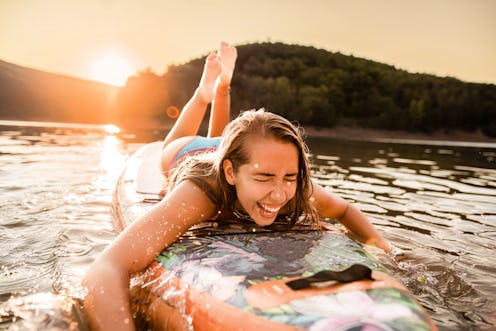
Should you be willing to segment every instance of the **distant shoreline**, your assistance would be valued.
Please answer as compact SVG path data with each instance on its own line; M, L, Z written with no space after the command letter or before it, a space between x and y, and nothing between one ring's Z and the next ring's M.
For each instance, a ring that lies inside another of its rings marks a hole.
M326 128L307 126L302 126L306 136L312 138L326 138L357 141L363 141L387 143L421 144L430 145L460 146L490 148L496 148L496 137L489 137L481 133L480 131L470 132L459 130L453 130L447 131L441 130L428 134L415 132L384 130L345 126L338 126L331 128ZM15 120L0 120L0 126L22 126L55 127L85 128L98 129L105 129L105 124L93 124L54 122ZM157 126L146 129L137 129L137 131L150 131L163 130L167 131L167 128ZM131 133L136 130L125 130Z
M322 128L307 126L302 126L306 136L313 138L329 138L346 140L365 141L391 143L419 144L434 145L451 145L473 147L481 147L496 148L496 137L488 137L479 131L471 132L456 130L445 131L439 130L429 134L403 131L396 131L372 129L358 127L338 126L331 128Z

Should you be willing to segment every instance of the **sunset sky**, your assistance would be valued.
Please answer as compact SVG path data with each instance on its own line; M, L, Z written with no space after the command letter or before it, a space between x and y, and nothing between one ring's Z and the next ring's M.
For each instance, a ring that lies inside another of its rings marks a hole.
M307 45L383 62L413 72L421 72L454 77L467 81L496 83L496 0L253 0L249 1L205 0L139 0L0 0L0 59L5 61L49 71L86 78L104 80L106 76L129 74L148 67L160 75L171 64L182 63L211 51L223 40L236 44L268 41Z

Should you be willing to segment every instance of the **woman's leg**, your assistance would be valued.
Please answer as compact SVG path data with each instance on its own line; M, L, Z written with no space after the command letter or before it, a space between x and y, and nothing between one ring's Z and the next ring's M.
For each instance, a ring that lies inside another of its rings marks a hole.
M227 43L222 42L218 54L221 61L222 68L221 72L216 81L215 95L212 103L208 133L208 137L216 137L221 135L225 127L228 123L230 119L230 86L234 70L237 57L237 51L235 47Z
M221 72L222 69L220 56L217 54L210 54L206 60L202 76L198 87L193 96L184 107L179 117L173 127L164 139L164 148L172 142L180 138L188 136L194 136L198 134L198 131L205 114L208 104L212 102L217 78Z
M198 87L193 96L185 106L182 111L178 119L164 140L163 149L161 160L161 167L163 172L167 176L169 168L178 152L196 136L205 114L208 104L212 103L208 133L208 137L216 137L221 135L224 128L228 123L230 119L230 85L237 56L236 48L226 43L222 43L218 53L209 55L206 60L204 70Z

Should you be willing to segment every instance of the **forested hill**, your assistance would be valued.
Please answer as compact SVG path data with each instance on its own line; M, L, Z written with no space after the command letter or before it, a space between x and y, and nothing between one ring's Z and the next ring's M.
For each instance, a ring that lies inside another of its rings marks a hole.
M414 74L380 63L315 48L277 43L264 43L238 46L238 61L232 85L232 109L243 109L264 107L268 110L281 114L304 125L331 127L338 124L355 125L372 128L429 132L438 129L455 129L469 130L482 129L487 135L496 136L496 86L492 84L480 84L463 82L453 78L443 78L425 74ZM164 78L166 82L176 84L180 81L185 90L190 94L197 81L204 59L192 61L184 65L170 67ZM171 103L181 104L186 100L177 95L171 95Z
M423 74L413 74L385 64L310 47L277 43L257 43L238 46L238 60L232 84L232 102L233 116L241 110L263 107L268 110L285 116L304 125L327 127L338 125L353 125L371 128L428 132L440 129L460 129L470 131L479 129L489 136L496 136L496 85L464 82L453 78L444 78ZM52 77L48 74L38 76L44 78L32 79L34 72L25 72L17 68L6 74L4 62L0 67L0 115L3 119L7 113L20 112L27 119L34 114L37 120L49 115L51 120L66 120L84 122L110 121L120 126L129 127L170 126L174 121L165 116L166 109L181 108L193 93L199 81L205 56L180 65L170 65L164 75L159 75L149 70L142 71L129 79L125 87L119 89L79 80L72 84L67 77Z

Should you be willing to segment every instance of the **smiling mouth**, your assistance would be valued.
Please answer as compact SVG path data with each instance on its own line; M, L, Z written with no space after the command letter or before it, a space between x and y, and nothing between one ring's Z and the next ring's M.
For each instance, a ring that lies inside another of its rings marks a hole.
M280 209L280 207L273 208L269 207L268 206L261 203L258 203L258 205L262 210L264 213L265 214L270 214L270 216L271 216L278 213Z

